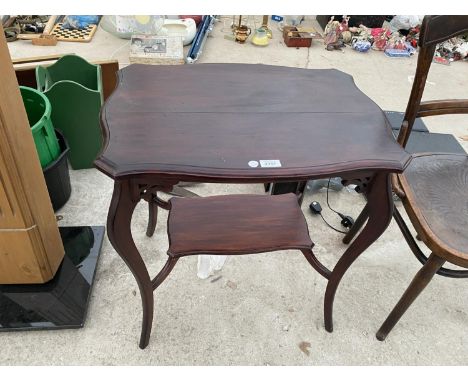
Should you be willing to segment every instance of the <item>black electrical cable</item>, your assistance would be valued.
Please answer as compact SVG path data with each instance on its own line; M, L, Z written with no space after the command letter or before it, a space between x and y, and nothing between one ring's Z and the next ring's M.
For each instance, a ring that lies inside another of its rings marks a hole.
M330 206L329 201L329 189L331 178L329 178L327 186L327 199L326 197L328 207L334 212L342 219L341 223L344 227L349 228L354 224L354 219L350 216L345 215L334 209Z
M354 224L354 220L349 216L347 216L339 212L332 208L329 202L329 191L331 179L330 177L327 184L326 199L327 205L329 209L338 215L342 219L341 223L344 227L349 228ZM322 214L320 204L316 202L313 202L310 207L315 214L319 214L327 226L335 231L346 235L349 231L343 231L338 229L334 227L329 223L326 220ZM313 206L314 203L317 204Z
M330 207L328 208L337 214L341 217L342 217L340 213L331 207L329 203L329 191L331 179L330 177L328 180L327 186L326 197L327 206Z
M335 231L343 234L347 234L349 232L345 231L342 231L334 227L326 221L322 214L323 213L319 213L319 214L324 222L325 222L327 226Z

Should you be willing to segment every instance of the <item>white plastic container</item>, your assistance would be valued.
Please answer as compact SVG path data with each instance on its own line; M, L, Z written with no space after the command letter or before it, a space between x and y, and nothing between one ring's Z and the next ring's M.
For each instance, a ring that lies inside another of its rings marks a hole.
M214 255L199 255L198 257L197 272L197 276L201 279L206 279L212 275L217 271L221 270L228 256Z

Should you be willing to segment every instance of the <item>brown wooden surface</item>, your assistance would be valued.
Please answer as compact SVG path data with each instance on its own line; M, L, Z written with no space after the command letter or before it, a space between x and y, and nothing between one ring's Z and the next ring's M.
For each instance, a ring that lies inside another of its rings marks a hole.
M419 238L433 251L428 259L419 247L398 211L394 211L395 218L410 248L423 266L377 333L377 339L383 340L436 273L447 277L468 278L468 271L441 267L445 261L468 268L468 155L428 153L416 154L404 173L394 178L394 184ZM437 43L468 31L468 16L426 16L422 23L419 41L420 48L415 78L398 138L398 141L404 148L410 136L414 122L417 117L468 112L468 99L452 99L421 102L427 78Z
M383 341L402 316L425 288L439 269L441 268L445 261L445 260L433 254L431 255L426 263L418 272L405 292L378 331L376 335L377 339Z
M418 42L419 46L424 47L432 45L433 46L437 43L462 34L468 31L467 16L459 15L442 15L438 16L427 16L426 21L421 24L420 37Z
M200 64L180 66L131 65L119 71L120 83L113 95L103 106L102 121L106 139L103 151L95 163L99 169L114 178L130 175L145 174L164 176L176 176L179 181L201 179L236 182L240 180L256 182L272 179L301 179L326 176L332 173L368 169L402 172L410 156L397 145L382 110L356 87L351 76L337 70L312 70L263 65L235 64ZM249 168L248 161L276 159L281 161L282 168Z
M169 255L174 256L182 256L194 254L246 254L291 249L310 249L312 245L307 225L295 195L291 193L276 196L266 195L240 195L218 196L199 198L172 198L168 221Z
M468 99L455 99L451 100L435 100L431 101L421 102L418 109L417 117L424 117L437 115L450 114L459 114L468 113Z
M12 60L13 65L16 65L30 63L48 61L55 61L59 59L59 58L63 56L63 54L54 54L52 55L37 56L29 57L25 57L13 59Z
M398 176L406 196L403 202L409 216L418 233L431 250L452 263L468 268L468 156L453 154L419 154L412 161L403 175Z
M54 275L64 255L64 250L35 146L4 36L2 27L0 27L0 161L0 283L41 283L50 280Z
M202 64L182 66L155 66L131 65L120 72L120 83L103 108L101 118L106 141L103 151L95 163L96 167L114 179L114 191L108 215L108 234L113 246L130 268L139 286L143 308L143 317L140 347L144 348L149 344L154 303L152 292L168 275L178 258L171 256L155 278L151 279L132 237L130 223L136 205L142 198L150 203L150 217L147 234L153 233L157 217L153 207L171 208L153 197L159 191L170 192L177 183L184 181L239 183L259 183L292 180L302 181L327 176L341 176L346 184L356 184L368 198L368 223L346 250L332 272L323 266L315 257L310 249L301 249L311 266L328 280L324 303L325 326L328 331L333 331L333 301L341 279L352 264L387 228L393 213L390 173L401 173L410 160L409 154L396 143L382 110L355 86L352 77L336 70L311 70L259 65L233 64ZM279 160L282 167L249 167L248 161ZM172 238L177 230L172 224ZM231 208L238 209L236 202ZM226 237L225 243L232 244Z
M402 201L418 233L426 244L436 255L441 256L453 263L467 267L467 258L468 231L466 227L468 222L466 207L468 194L467 190L468 156L451 154L443 155L433 155L426 154L417 156L405 174L399 176L395 186L403 188ZM456 113L468 113L468 99L460 99L432 100L421 102L436 43L447 39L461 33L468 31L468 16L426 16L422 24L420 38L420 49L415 78L400 132L397 140L404 148L409 138L416 117Z

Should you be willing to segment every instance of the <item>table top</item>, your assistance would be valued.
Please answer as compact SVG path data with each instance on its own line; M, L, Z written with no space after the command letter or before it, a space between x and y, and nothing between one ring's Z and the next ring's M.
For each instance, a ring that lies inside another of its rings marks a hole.
M351 76L335 69L303 69L255 64L202 64L175 66L157 66L133 64L119 71L119 85L102 109L101 122L105 138L103 150L95 162L96 167L114 179L144 175L176 178L180 181L247 182L310 179L365 170L376 171L402 172L411 156L396 143L384 114L378 106L357 88Z

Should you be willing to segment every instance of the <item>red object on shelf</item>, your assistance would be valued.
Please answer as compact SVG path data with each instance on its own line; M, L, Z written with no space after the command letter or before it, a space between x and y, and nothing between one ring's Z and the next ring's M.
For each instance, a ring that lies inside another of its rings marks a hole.
M285 44L289 47L310 47L312 42L312 36L308 33L302 32L298 32L297 28L292 26L285 26L283 29L283 37Z
M203 15L179 15L180 20L181 19L192 18L195 22L197 26L202 21Z

